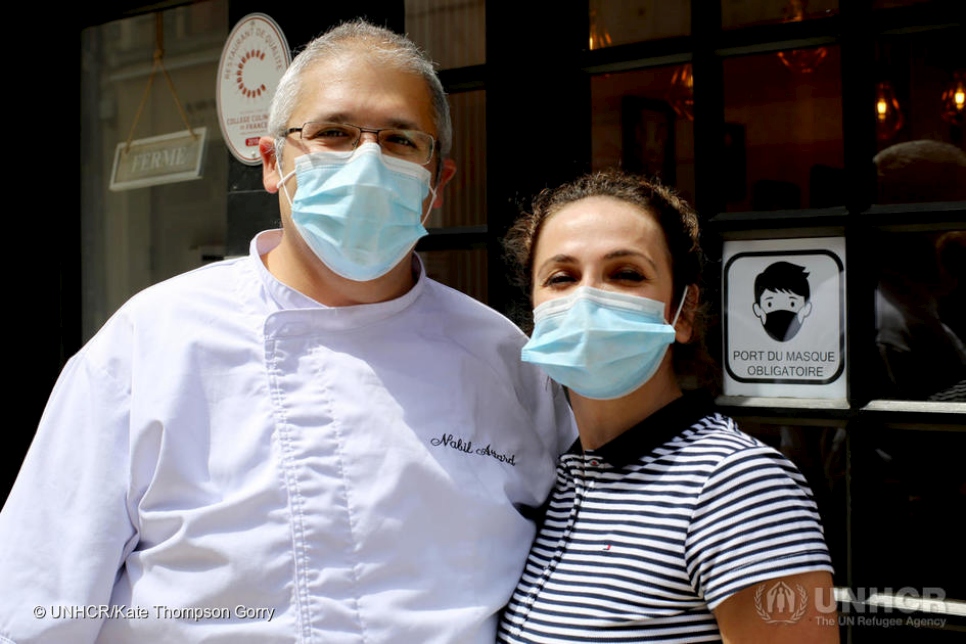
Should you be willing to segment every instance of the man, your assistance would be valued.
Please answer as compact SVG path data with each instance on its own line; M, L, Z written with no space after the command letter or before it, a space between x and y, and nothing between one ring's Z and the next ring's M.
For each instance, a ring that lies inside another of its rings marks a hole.
M966 400L966 346L964 340L948 323L956 319L948 312L962 309L961 302L948 309L946 297L954 276L941 273L940 234L920 233L880 233L874 238L873 253L878 282L876 288L876 344L884 368L875 373L880 377L877 392L880 397L913 400L932 400L942 402L961 402ZM913 140L889 146L874 156L878 181L878 201L883 204L938 201L951 202L966 200L966 152L952 144L929 140Z
M305 48L280 82L270 118L271 136L261 140L266 190L279 193L283 228L254 238L250 257L221 262L159 284L132 298L66 366L0 520L0 641L8 642L453 643L493 642L497 613L512 593L534 533L533 517L551 488L556 457L575 437L566 402L537 371L518 361L525 337L500 314L427 278L413 249L427 211L438 205L455 165L445 157L451 134L445 97L429 62L405 39L359 21L334 29Z

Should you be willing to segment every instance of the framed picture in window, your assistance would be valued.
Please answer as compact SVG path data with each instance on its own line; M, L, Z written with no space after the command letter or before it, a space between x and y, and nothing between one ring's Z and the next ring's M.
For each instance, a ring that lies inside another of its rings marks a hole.
M651 98L634 96L625 96L622 100L622 168L627 172L658 178L664 185L674 186L676 181L675 170L676 164L674 126L676 116L671 106L665 101Z

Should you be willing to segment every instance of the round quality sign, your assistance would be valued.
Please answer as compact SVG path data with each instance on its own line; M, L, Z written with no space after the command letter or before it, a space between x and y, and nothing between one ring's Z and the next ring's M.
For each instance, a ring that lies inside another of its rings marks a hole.
M285 37L277 23L265 14L253 13L242 18L230 33L222 53L218 70L217 105L220 128L227 146L233 156L241 162L250 165L258 165L261 161L258 144L259 138L268 133L268 118L270 106L279 80L291 61L290 51Z

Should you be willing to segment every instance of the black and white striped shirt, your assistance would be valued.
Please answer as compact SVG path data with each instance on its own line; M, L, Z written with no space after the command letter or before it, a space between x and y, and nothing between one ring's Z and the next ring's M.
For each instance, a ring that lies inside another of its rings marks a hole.
M543 525L531 549L524 574L506 610L499 630L500 643L624 642L700 642L721 640L712 610L736 591L770 579L815 570L832 570L817 509L805 481L794 465L778 452L738 430L733 420L714 412L709 400L686 394L598 450L581 452L579 445L559 459L556 484Z

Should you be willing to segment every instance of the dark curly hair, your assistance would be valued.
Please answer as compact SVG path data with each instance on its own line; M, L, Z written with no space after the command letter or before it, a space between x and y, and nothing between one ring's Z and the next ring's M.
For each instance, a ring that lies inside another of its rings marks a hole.
M718 373L703 341L707 323L707 307L699 304L698 295L701 291L704 257L700 244L699 220L692 208L671 189L654 180L614 170L607 170L588 174L558 187L543 190L534 200L530 211L517 219L505 236L503 244L508 259L515 269L515 281L528 296L532 296L534 251L545 222L567 205L586 198L604 196L627 202L654 216L663 231L670 254L673 282L672 310L676 310L686 285L698 286L688 290L688 298L682 314L692 316L692 339L686 344L675 343L673 350L674 370L684 388L706 387L714 389Z

